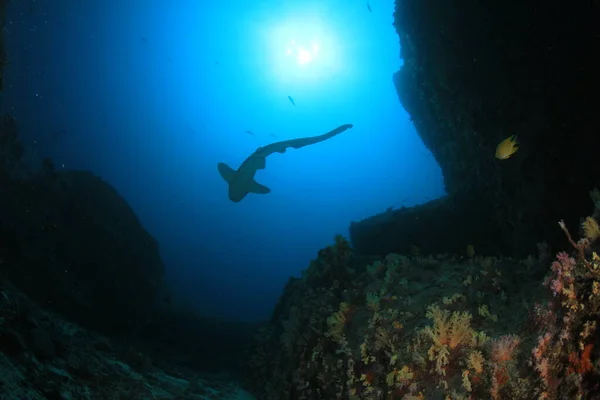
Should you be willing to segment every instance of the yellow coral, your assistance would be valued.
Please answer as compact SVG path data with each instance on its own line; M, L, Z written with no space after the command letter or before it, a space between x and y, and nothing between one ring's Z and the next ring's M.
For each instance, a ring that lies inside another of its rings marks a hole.
M431 338L436 345L447 345L452 349L457 347L458 345L471 343L472 335L473 331L470 326L471 315L467 312L454 312L451 316L448 310L441 310L437 305L433 305L428 308L426 316L433 321L433 329L429 326L424 328L424 333Z
M483 356L481 352L479 351L474 351L469 354L469 356L467 362L467 366L478 374L482 372L483 370L483 366L485 361Z
M460 293L456 293L449 297L444 297L443 300L442 300L445 305L450 305L456 302L461 301L466 301L466 297L462 294Z
M582 224L583 231L586 238L592 242L600 237L600 227L597 221L592 217L588 216Z
M455 312L451 314L448 310L441 310L437 305L433 305L428 308L426 316L433 321L433 326L426 326L421 332L422 335L432 340L433 344L429 347L428 353L429 359L436 362L436 370L440 375L445 375L445 367L449 361L450 350L454 349L460 345L465 345L470 346L474 344L476 335L470 326L471 315L467 312Z
M470 383L469 376L469 370L465 369L462 373L462 382L463 386L467 392L471 392L472 390L471 381Z
M367 305L369 308L375 312L379 311L380 307L380 297L376 294L378 293L369 292L367 295L366 299Z
M483 305L479 307L478 308L478 314L484 318L487 319L491 320L493 322L497 322L498 318L496 315L491 314L487 306L488 305Z
M395 386L399 388L408 385L412 379L413 379L414 375L408 366L403 366L400 370L396 369L392 370L386 377L386 381L389 386Z
M329 328L327 335L329 336L337 342L340 342L343 337L344 333L344 329L347 321L347 315L350 308L348 304L344 302L341 302L339 308L339 310L327 318L327 324Z

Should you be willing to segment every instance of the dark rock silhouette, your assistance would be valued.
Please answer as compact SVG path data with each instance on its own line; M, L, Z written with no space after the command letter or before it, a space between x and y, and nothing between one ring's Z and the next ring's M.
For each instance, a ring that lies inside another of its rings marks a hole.
M158 252L157 242L144 229L127 203L108 183L88 172L70 171L42 175L34 179L4 181L0 200L0 249L3 259L2 269L8 279L30 297L46 307L59 312L73 321L101 332L117 333L130 332L144 325L152 315L155 296L162 278L164 268Z
M142 226L132 209L111 185L89 172L79 171L55 172L52 160L45 158L39 172L28 171L19 163L24 149L18 140L17 121L7 114L0 125L0 274L42 306L60 313L74 322L100 332L115 334L135 332L150 321L154 312L155 298L161 284L164 270L156 241Z
M431 205L396 211L355 223L351 227L352 244L362 253L383 255L392 252L405 252L413 244L432 253L450 251L463 253L467 243L489 254L509 254L520 256L534 252L538 241L546 240L554 249L564 246L565 239L555 227L562 218L570 226L578 226L581 211L587 208L588 192L598 185L600 130L598 106L600 59L591 55L599 48L600 27L598 20L600 5L596 2L583 2L562 7L549 3L536 5L519 2L480 2L472 0L450 4L439 0L396 0L395 25L399 35L404 65L393 77L400 101L410 115L419 134L442 168L448 198ZM519 136L520 150L508 160L498 160L493 156L497 144L507 137L515 134Z

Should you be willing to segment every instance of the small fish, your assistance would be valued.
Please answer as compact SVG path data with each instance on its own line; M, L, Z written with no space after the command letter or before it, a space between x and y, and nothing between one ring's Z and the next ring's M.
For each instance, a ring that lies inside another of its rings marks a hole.
M248 134L253 135L251 136L255 136L255 133L249 130L244 131Z
M367 2L367 7L369 12L372 12L372 10L369 2Z
M295 106L296 106L294 99L290 96L288 96L289 101Z
M270 136L274 138L278 138L277 137L275 134L271 133L269 133L269 137Z
M498 159L503 160L507 159L513 155L519 149L519 145L516 139L516 135L512 135L499 143L496 149L495 156Z

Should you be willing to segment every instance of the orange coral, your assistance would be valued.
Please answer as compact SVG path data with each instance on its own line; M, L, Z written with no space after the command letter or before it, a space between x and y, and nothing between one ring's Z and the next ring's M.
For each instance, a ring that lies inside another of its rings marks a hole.
M512 360L514 353L520 342L520 337L513 335L505 335L492 342L491 355L492 361L494 362L492 376L492 386L490 391L492 399L500 399L500 391L503 386L509 382L509 375L507 365L508 361Z
M493 361L497 363L502 363L512 359L514 351L520 343L520 338L515 335L505 335L497 339L492 342L491 356Z
M591 354L593 348L593 344L589 344L585 346L585 347L579 358L576 352L572 352L569 356L569 360L571 365L566 373L571 374L575 373L582 374L591 371L592 367L592 364L590 360Z

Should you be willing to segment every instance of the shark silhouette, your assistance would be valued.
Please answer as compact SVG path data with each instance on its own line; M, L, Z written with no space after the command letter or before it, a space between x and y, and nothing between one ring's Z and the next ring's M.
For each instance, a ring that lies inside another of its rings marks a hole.
M229 199L235 202L240 202L248 193L267 194L271 191L268 187L260 184L254 180L255 175L257 171L266 167L266 157L276 152L281 153L285 153L287 148L291 148L298 149L302 147L324 141L343 132L348 129L354 126L351 124L345 124L327 133L317 136L287 140L272 143L263 147L260 147L245 160L236 171L224 163L218 163L218 170L220 174L229 186Z

